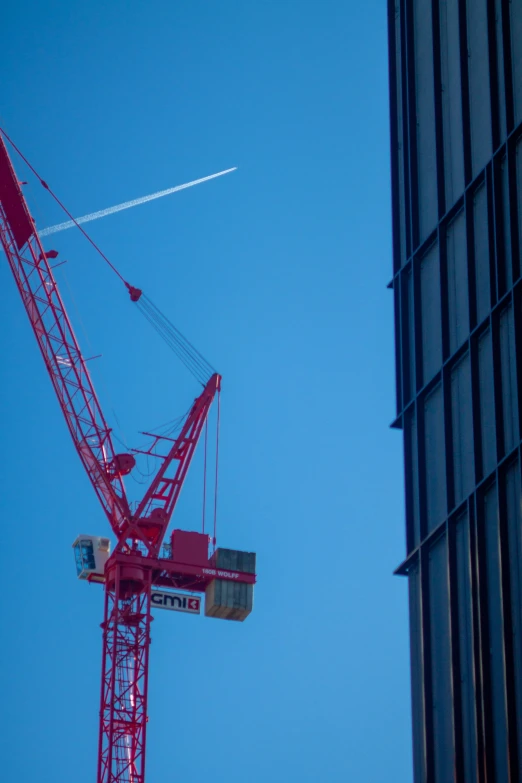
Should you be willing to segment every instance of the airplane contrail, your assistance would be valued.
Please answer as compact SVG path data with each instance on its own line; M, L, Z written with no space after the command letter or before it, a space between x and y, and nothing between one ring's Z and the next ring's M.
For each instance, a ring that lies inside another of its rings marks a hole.
M184 184L183 184L136 199L126 202L76 218L76 223L81 224L101 218L123 210L128 209L173 193L202 183L224 175L236 170L237 166ZM72 219L71 220L46 228L38 232L40 237L47 236L74 227L75 223Z

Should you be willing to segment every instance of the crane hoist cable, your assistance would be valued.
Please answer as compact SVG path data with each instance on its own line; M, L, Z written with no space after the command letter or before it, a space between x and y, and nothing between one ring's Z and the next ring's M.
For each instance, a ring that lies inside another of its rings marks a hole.
M82 233L95 250L124 284L129 292L131 300L138 304L138 308L142 314L190 372L204 387L215 371L210 364L159 309L142 290L129 284L116 267L73 216L43 178L42 178L1 126L0 131L8 142L63 211Z

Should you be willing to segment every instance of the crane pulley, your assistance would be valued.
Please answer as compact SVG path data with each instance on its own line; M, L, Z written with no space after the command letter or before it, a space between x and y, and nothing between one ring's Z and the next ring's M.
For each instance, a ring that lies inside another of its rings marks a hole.
M76 450L116 537L116 545L109 557L109 539L80 536L74 544L79 577L105 585L100 723L97 783L144 783L151 598L154 588L206 593L205 614L242 621L251 612L255 573L255 554L216 548L215 535L210 556L208 534L174 530L165 554L164 539L197 445L208 418L209 411L221 388L221 377L139 288L130 285L81 227L77 226L127 287L131 300L203 386L175 437L150 433L150 446L121 453L115 450L111 430L104 416L49 262L57 257L57 251L43 247L14 170L0 128L0 239ZM158 468L141 500L131 507L122 479L136 467L136 459L141 453L156 460ZM46 189L74 221L46 183L21 156ZM93 549L93 540L104 555L97 562Z

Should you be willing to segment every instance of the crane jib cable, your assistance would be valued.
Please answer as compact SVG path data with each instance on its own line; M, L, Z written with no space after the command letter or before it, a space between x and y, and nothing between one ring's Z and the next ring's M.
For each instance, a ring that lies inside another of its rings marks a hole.
M77 221L61 201L3 129L0 126L0 131L8 142L63 211L81 232L104 261L125 285L132 301L138 304L138 309L185 366L195 377L204 386L215 371L212 366L153 303L140 289L130 285L116 267L108 258L85 230Z
M106 256L87 233L76 220L48 185L38 173L32 165L15 144L4 130L0 127L0 131L16 152L36 177L40 183L49 193L59 206L75 224L103 259L128 288L130 290L131 288L118 270Z
M138 302L138 307L144 316L186 367L196 378L204 386L215 372L214 368L169 320L146 295L142 294Z

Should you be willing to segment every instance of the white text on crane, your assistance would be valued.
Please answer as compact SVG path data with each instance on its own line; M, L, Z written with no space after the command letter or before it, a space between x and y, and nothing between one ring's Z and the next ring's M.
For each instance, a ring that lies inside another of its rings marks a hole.
M181 593L177 593L170 591L161 591L153 589L151 593L151 603L154 608L159 608L190 613L195 613L199 614L201 610L201 598L196 596L191 596Z

